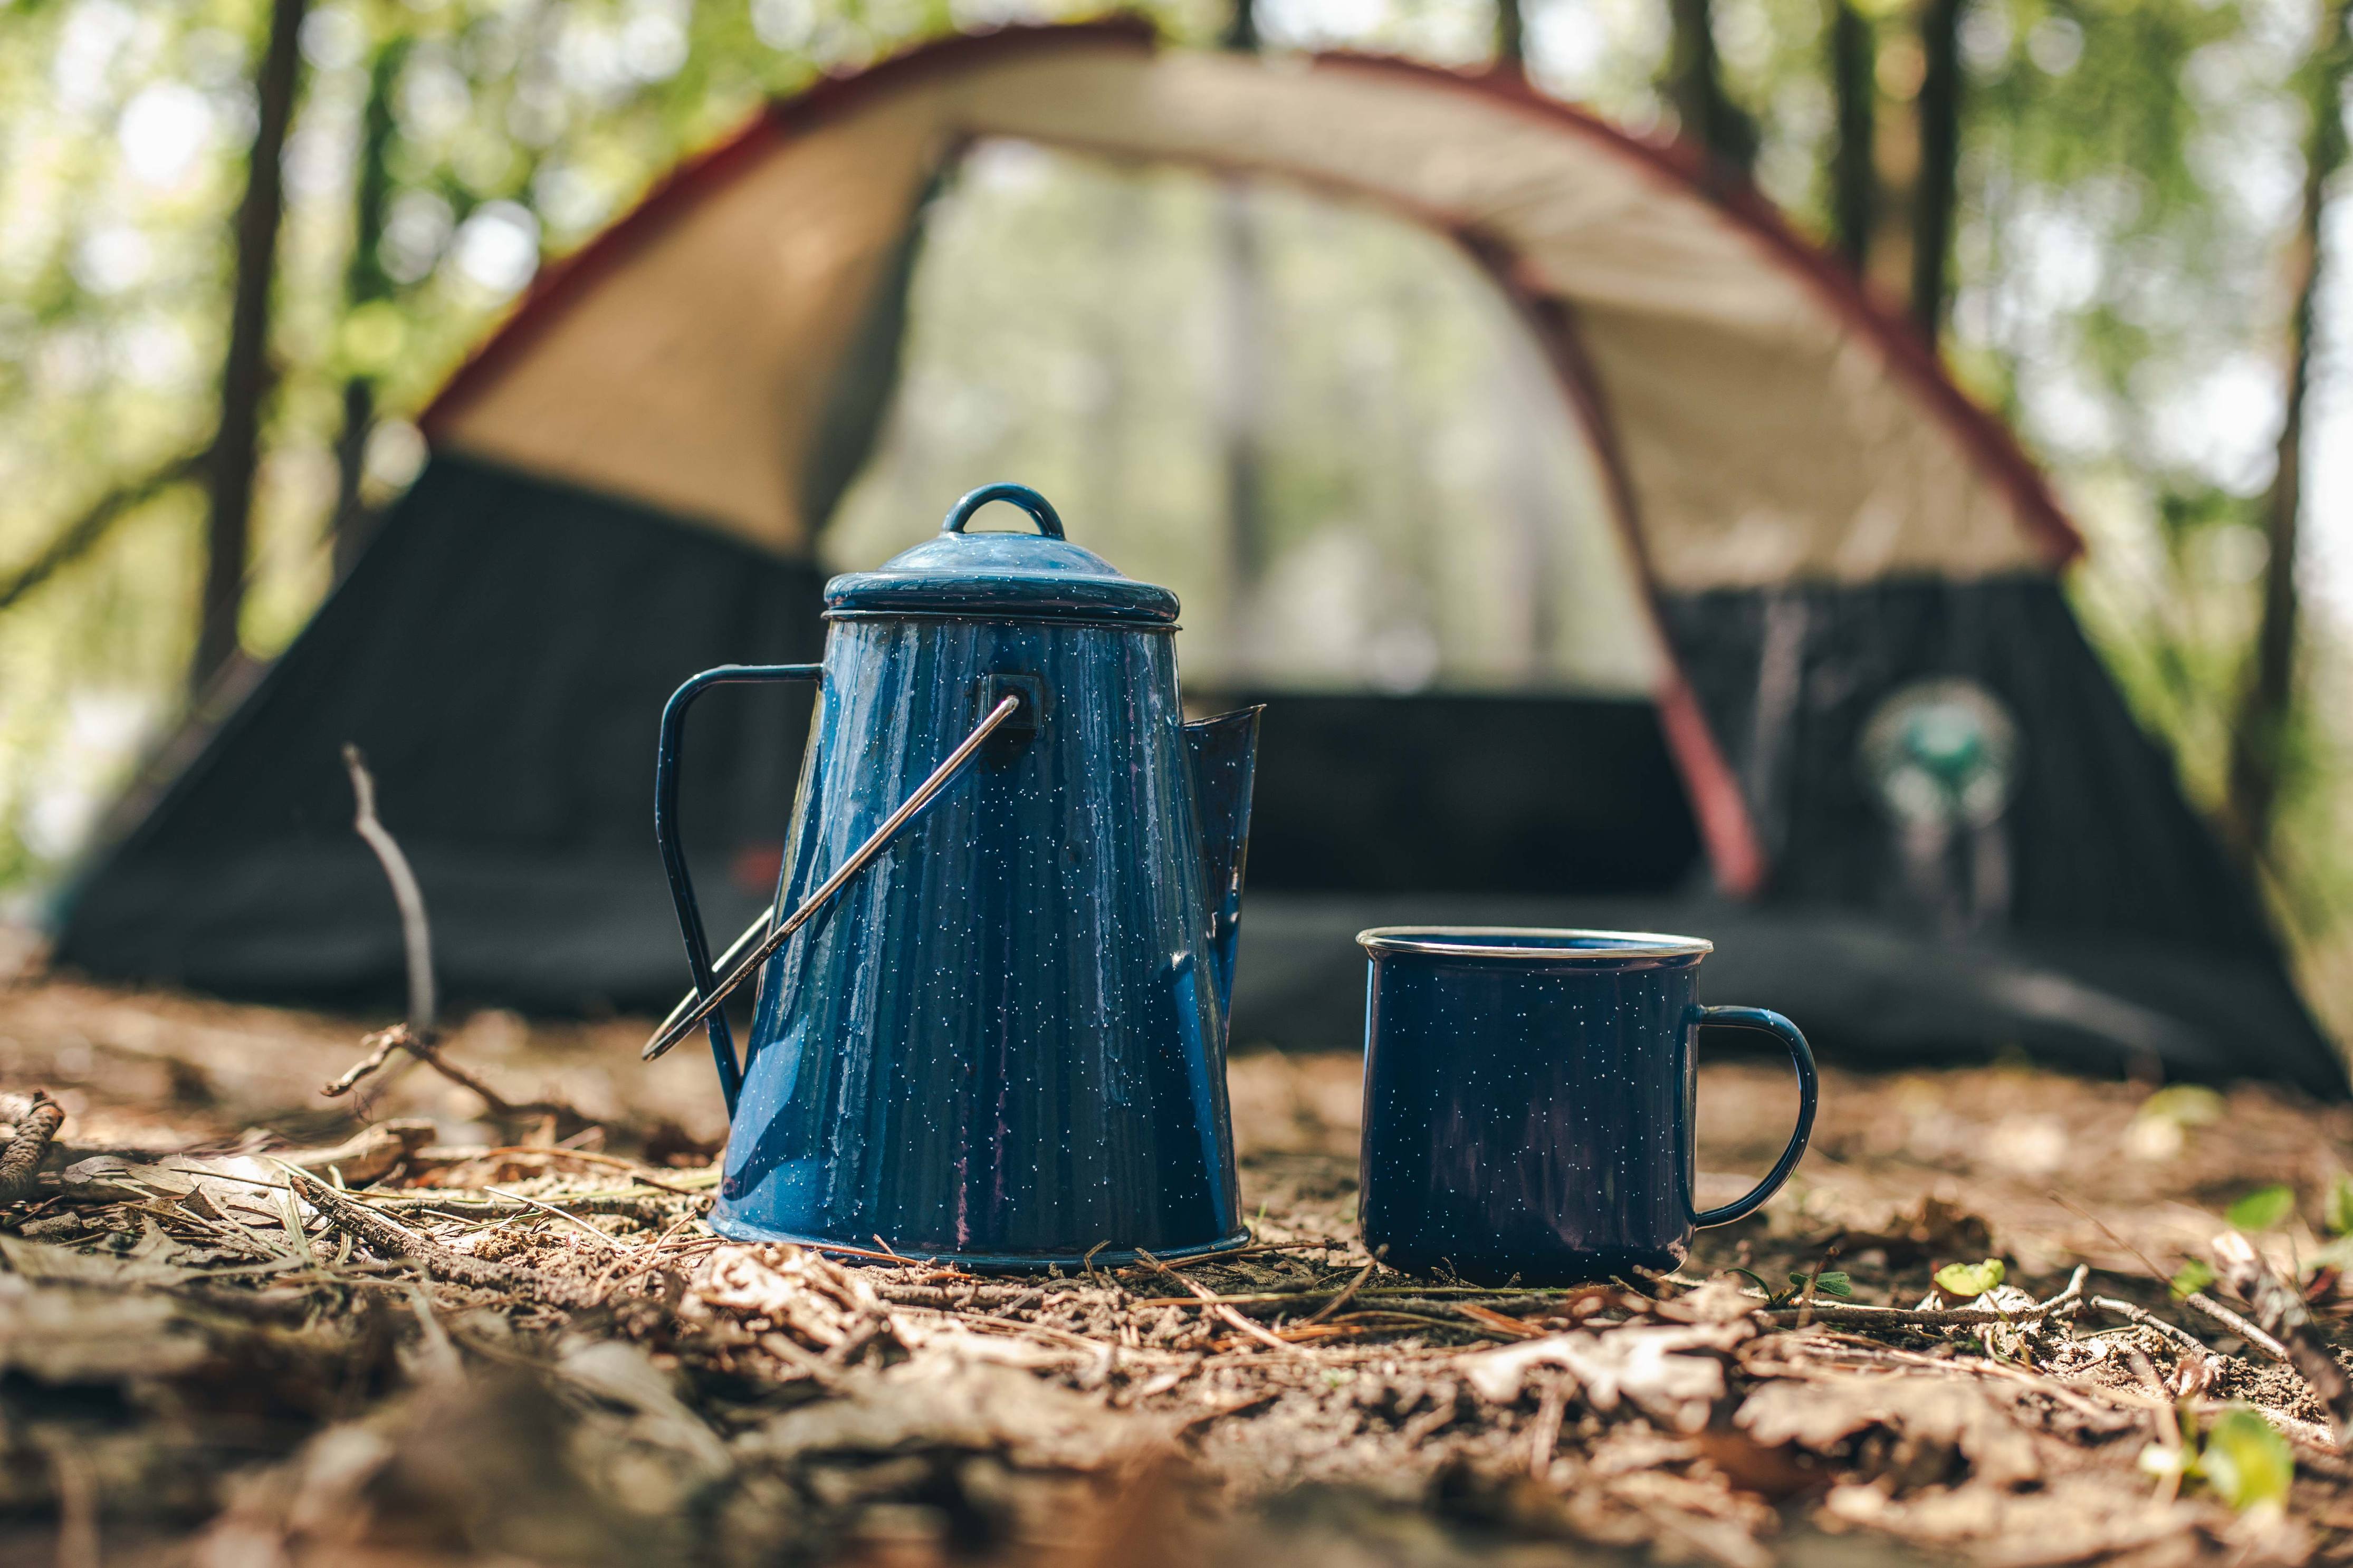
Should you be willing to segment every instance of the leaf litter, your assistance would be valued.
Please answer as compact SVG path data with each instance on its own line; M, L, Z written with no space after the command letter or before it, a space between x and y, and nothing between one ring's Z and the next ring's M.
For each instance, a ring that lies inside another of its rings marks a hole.
M1816 1155L1764 1215L1703 1237L1682 1270L1566 1289L1483 1289L1387 1269L1355 1236L1355 1060L1247 1052L1231 1071L1253 1247L1220 1260L990 1277L870 1247L819 1250L724 1241L703 1226L719 1130L692 1068L638 1076L625 1024L539 1026L491 1014L378 1068L343 1096L317 1092L352 1061L357 1031L332 1019L38 980L0 990L0 1151L42 1147L0 1222L0 1541L206 1568L322 1563L1155 1563L1656 1562L1720 1563L2290 1563L2353 1560L2353 1462L2341 1456L2347 1302L2331 1239L2353 1224L2342 1165L2353 1118L2266 1088L2157 1091L1997 1068L1879 1078L1829 1072ZM1767 1068L1730 1062L1703 1070L1702 1201L1770 1157L1785 1090Z

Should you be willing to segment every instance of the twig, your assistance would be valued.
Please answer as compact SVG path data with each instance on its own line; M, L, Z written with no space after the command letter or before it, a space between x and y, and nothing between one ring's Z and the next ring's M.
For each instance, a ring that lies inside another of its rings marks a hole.
M2200 1312L2274 1361L2284 1364L2293 1363L2288 1348L2270 1333L2201 1292L2192 1292L2182 1298L2183 1304Z
M1366 1263L1349 1281L1344 1289L1327 1303L1300 1323L1301 1327L1314 1326L1335 1315L1353 1299L1377 1268L1377 1261Z
M363 1044L374 1043L374 1048L369 1055L322 1087L320 1092L323 1098L339 1098L347 1094L367 1077L383 1068L393 1052L406 1045L406 1026L398 1026L364 1037Z
M2091 1305L2104 1311L2153 1330L2182 1348L2204 1356L2212 1354L2211 1348L2183 1330L2131 1303L2111 1298L2095 1296L2089 1299Z
M27 1199L34 1193L41 1163L65 1118L64 1108L43 1090L34 1089L27 1108L17 1113L14 1133L5 1148L0 1150L0 1205Z
M1940 1309L1906 1309L1852 1303L1814 1302L1810 1309L1790 1308L1759 1310L1757 1315L1776 1325L1793 1324L1802 1327L1810 1316L1812 1321L1850 1326L1938 1327L2003 1323L2016 1325L2039 1321L2055 1313L2067 1312L2080 1304L2088 1268L2078 1265L2067 1286L2049 1300L2015 1311L1969 1307Z
M418 1041L430 1043L436 1030L436 995L428 921L421 890L404 852L376 816L374 780L356 744L345 743L343 755L357 800L353 827L378 858L388 879L400 915L408 980L408 1026Z
M629 1249L622 1247L612 1237L590 1225L579 1217L554 1205L522 1194L486 1185L482 1190L496 1196L526 1205L534 1209L564 1220L584 1231L607 1250L626 1256Z
M1176 1273L1139 1247L1135 1256L1146 1265L1183 1286L1196 1298L1211 1302L1211 1311L1247 1336L1286 1354L1312 1360L1312 1353L1287 1342L1223 1303L1215 1302L1215 1294L1203 1286Z
M1461 1302L1452 1304L1454 1312L1464 1319L1512 1339L1533 1339L1545 1337L1547 1331L1478 1303Z
M323 1095L343 1094L381 1066L393 1049L405 1050L439 1074L481 1098L491 1119L510 1123L552 1119L560 1126L599 1126L599 1120L565 1102L541 1100L519 1101L509 1100L481 1078L443 1057L436 1041L421 1037L405 1022L364 1037L362 1044L375 1046L372 1055L322 1089ZM575 1158L587 1158L590 1152L551 1149L524 1151ZM660 1186L659 1182L647 1182L647 1185Z
M548 1304L575 1308L594 1305L597 1295L577 1282L521 1268L493 1264L463 1255L407 1227L294 1166L280 1164L291 1182L300 1184L303 1196L334 1226L383 1256L408 1260L434 1279L485 1289L511 1290L520 1285Z

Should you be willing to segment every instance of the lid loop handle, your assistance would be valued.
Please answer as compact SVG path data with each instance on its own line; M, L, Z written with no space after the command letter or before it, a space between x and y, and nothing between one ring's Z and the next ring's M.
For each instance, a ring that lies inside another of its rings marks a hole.
M1066 538L1063 524L1053 506L1037 490L1018 483L997 482L975 489L960 499L946 515L943 524L943 532L962 533L973 515L992 501L1004 500L1020 507L1037 522L1040 536L1059 540Z

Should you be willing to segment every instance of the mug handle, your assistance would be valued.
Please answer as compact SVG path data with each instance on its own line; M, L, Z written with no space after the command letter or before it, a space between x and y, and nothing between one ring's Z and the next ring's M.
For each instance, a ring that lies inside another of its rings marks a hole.
M1785 1184L1808 1146L1817 1110L1818 1084L1815 1064L1807 1040L1790 1019L1770 1010L1743 1006L1705 1006L1697 1008L1696 1027L1719 1026L1752 1028L1777 1036L1788 1050L1798 1078L1799 1104L1795 1131L1778 1162L1765 1178L1746 1194L1728 1205L1694 1215L1694 1228L1718 1226L1740 1219L1758 1208Z

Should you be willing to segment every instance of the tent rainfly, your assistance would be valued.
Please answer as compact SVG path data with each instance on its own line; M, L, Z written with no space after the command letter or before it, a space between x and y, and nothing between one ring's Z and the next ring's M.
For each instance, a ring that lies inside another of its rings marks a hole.
M305 632L175 771L133 795L60 909L59 959L90 973L249 994L352 1003L396 994L401 958L394 912L350 821L340 745L360 743L430 901L447 991L541 1010L667 1003L685 979L649 827L653 721L667 691L698 668L812 658L822 637L817 542L871 455L895 393L925 204L975 146L1006 139L1113 163L1267 180L1379 210L1446 238L1504 304L1587 450L1658 657L1650 689L1629 701L1553 692L1302 693L1254 676L1230 694L1270 700L1234 1038L1338 1044L1359 1027L1358 927L1394 920L1649 926L1715 936L1710 994L1783 1008L1850 1060L1896 1062L2013 1048L2084 1068L2214 1079L2254 1073L2341 1095L2344 1072L2295 995L2269 929L2078 630L2059 583L2081 542L2008 433L1956 390L1926 347L1746 190L1511 80L1350 55L1287 62L1159 47L1140 24L1014 27L924 47L776 104L541 280L428 410L428 465ZM807 719L781 694L728 693L693 740L684 810L715 887L737 869L733 929L765 900Z

